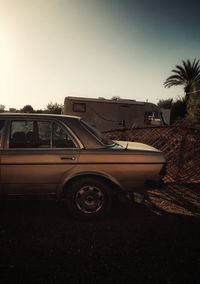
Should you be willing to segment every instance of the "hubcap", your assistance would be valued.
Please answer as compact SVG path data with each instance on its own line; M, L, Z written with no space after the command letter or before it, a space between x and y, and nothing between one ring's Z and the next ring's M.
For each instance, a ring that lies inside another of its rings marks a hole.
M80 211L87 214L96 213L102 208L104 200L104 196L102 190L95 186L85 186L78 190L78 191L76 194L75 199L76 205Z

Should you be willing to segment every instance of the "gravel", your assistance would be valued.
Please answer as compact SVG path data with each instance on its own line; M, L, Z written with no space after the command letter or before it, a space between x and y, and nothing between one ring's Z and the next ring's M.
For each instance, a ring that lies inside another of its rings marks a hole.
M186 186L170 185L161 190L151 190L141 193L136 193L135 198L123 203L115 203L111 213L103 219L88 222L75 220L70 217L63 204L52 201L38 201L12 200L7 202L0 214L0 283L115 283L199 283L200 267L200 186Z

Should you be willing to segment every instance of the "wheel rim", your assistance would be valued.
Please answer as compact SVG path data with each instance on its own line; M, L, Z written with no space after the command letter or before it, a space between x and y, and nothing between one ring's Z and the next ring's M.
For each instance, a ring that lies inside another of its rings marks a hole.
M78 209L84 213L91 214L97 213L103 206L104 201L104 197L103 193L101 189L95 186L89 186L87 185L78 190L75 197L76 207L77 205Z

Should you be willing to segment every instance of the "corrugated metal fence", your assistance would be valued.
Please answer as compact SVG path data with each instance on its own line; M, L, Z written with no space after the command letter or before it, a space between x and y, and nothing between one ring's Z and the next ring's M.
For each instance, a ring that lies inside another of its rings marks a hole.
M138 128L134 128L130 130L120 130L107 132L106 136L112 139L119 140L125 140L145 143L151 145L155 147L163 152L167 160L167 170L166 181L170 182L174 182L182 184L187 183L200 183L200 128L185 127L175 126L171 126Z

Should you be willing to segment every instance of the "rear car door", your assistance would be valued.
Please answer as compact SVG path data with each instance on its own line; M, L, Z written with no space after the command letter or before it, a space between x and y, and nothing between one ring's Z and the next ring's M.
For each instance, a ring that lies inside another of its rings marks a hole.
M10 119L7 138L1 159L1 175L2 183L7 194L17 195L20 194L37 194L41 195L46 194L56 194L58 186L62 180L62 176L66 175L76 165L79 155L80 148L72 133L61 122L48 119L40 118L36 119L26 118L20 118L16 117L15 119Z
M5 131L6 125L7 120L3 118L0 118L0 197L4 194L3 189L2 183L1 168L2 157L3 149L3 143L5 135Z

